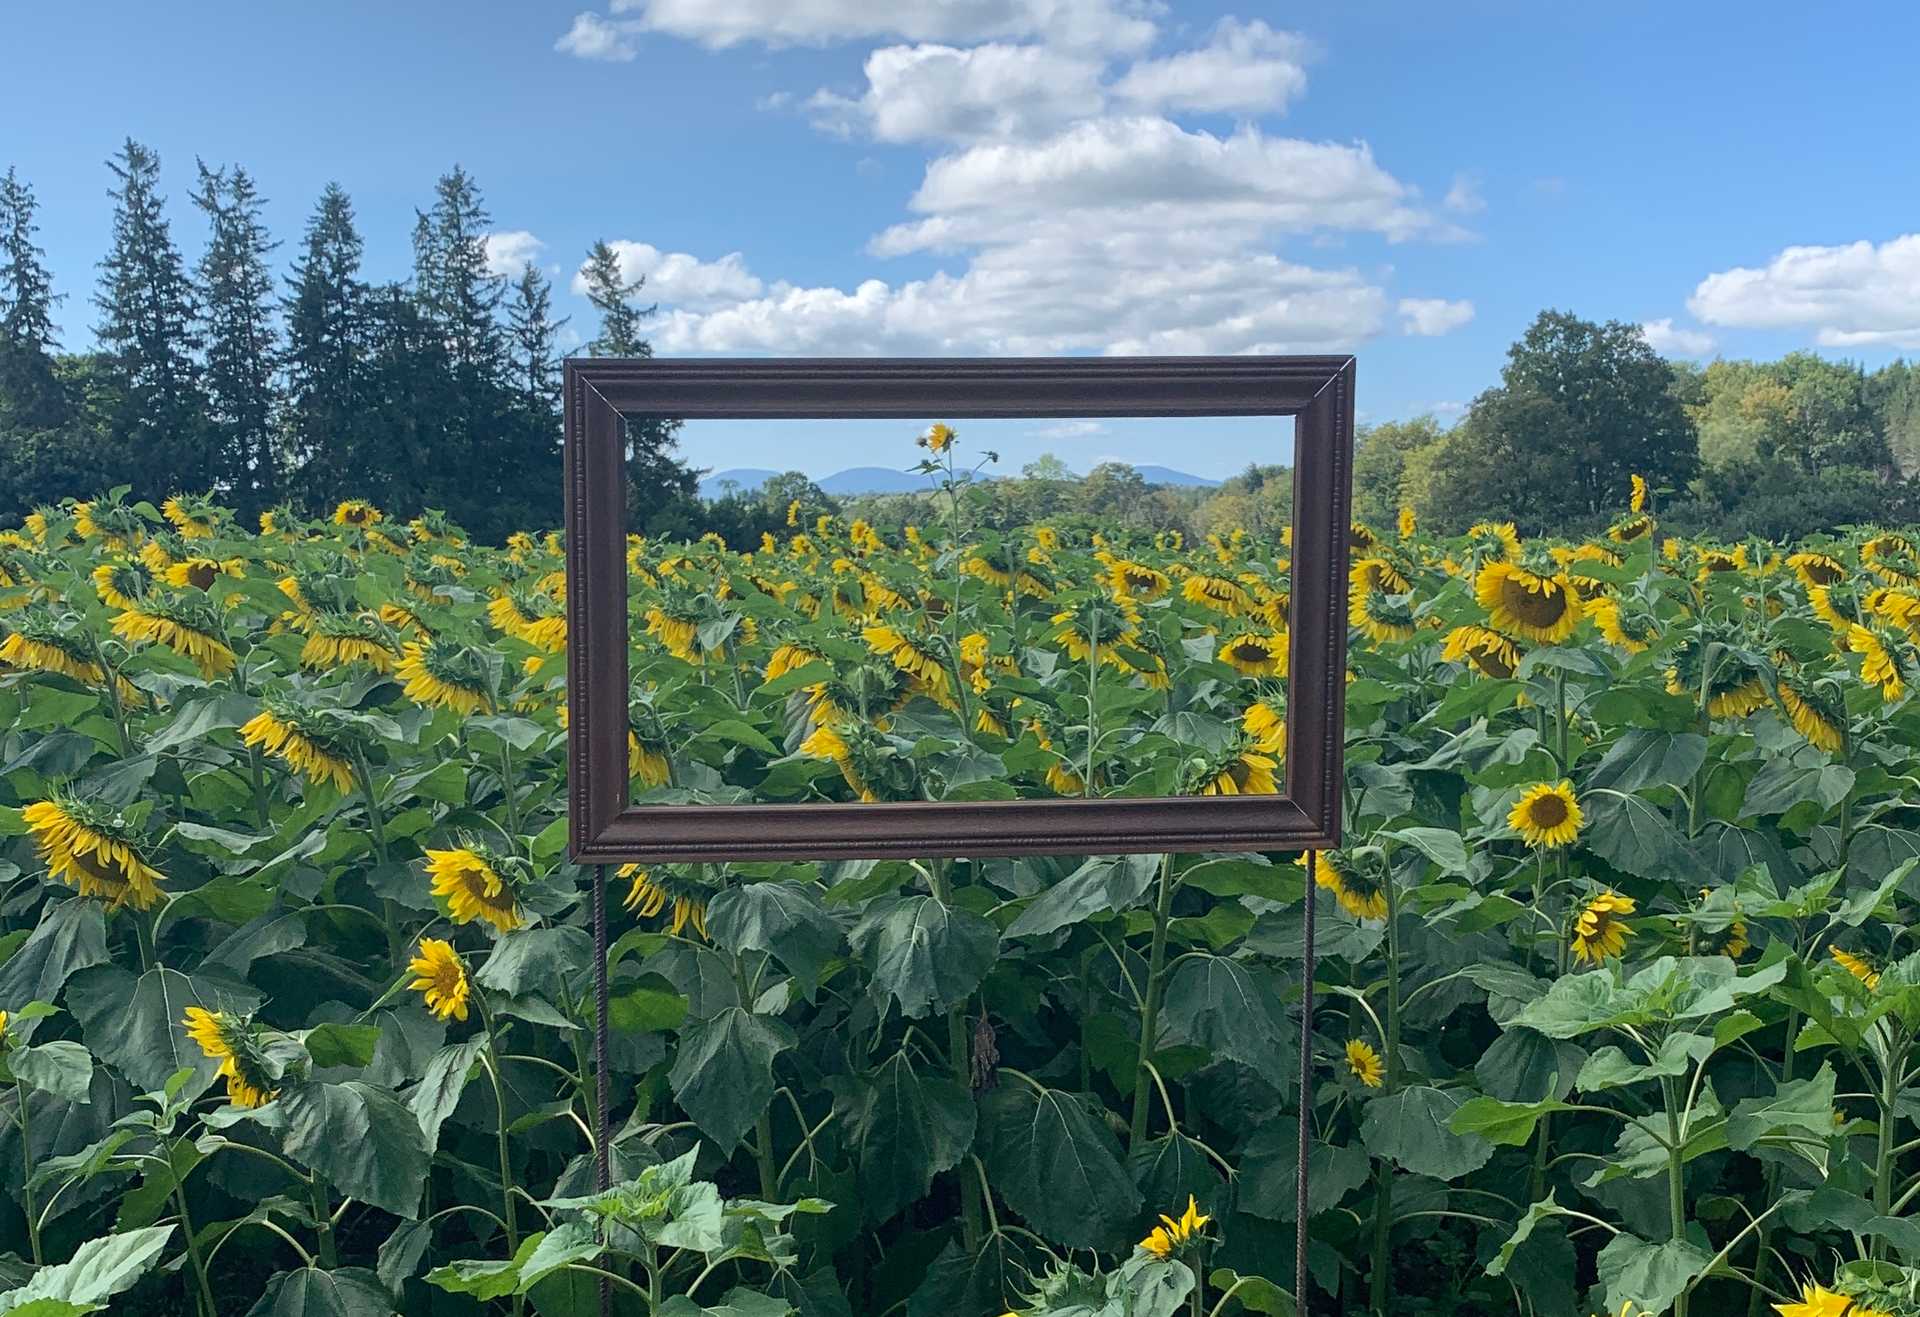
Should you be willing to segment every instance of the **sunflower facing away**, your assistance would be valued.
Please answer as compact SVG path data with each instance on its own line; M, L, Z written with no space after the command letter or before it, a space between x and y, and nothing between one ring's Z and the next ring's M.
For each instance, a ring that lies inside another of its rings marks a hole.
M1316 885L1332 893L1342 908L1357 919L1385 920L1389 913L1386 889L1382 876L1363 864L1350 851L1313 851L1313 877ZM1304 866L1307 858L1304 854L1298 862Z
M447 850L427 850L427 872L432 881L433 895L446 899L452 919L460 925L480 918L502 933L518 928L524 922L523 913L509 883L500 875L495 859L475 844L463 848Z
M1496 678L1511 678L1522 657L1517 645L1508 638L1489 628L1473 624L1466 624L1455 628L1446 635L1441 655L1443 662L1464 662L1481 675Z
M1403 642L1415 635L1416 625L1411 605L1406 596L1356 588L1350 595L1349 623L1377 644Z
M1286 724L1284 711L1263 698L1250 704L1242 715L1241 726L1258 751L1277 756L1283 752L1286 738Z
M409 962L409 971L416 977L409 987L421 994L429 1011L442 1021L467 1020L470 983L462 960L448 941L424 937L419 944L419 954Z
M875 803L878 798L873 791L864 773L856 761L853 750L841 733L829 724L821 723L799 746L800 753L835 763L848 787L854 791L862 802Z
M952 444L956 436L956 431L951 427L942 423L936 423L918 437L916 442L936 455L945 452Z
M1862 657L1861 680L1866 684L1878 688L1884 702L1893 703L1905 694L1905 685L1897 658L1884 637L1872 629L1857 624L1850 627L1846 633L1847 647Z
M1184 1249L1200 1238L1202 1230L1211 1219L1210 1215L1199 1213L1196 1199L1190 1194L1188 1206L1177 1220L1162 1213L1159 1219L1162 1224L1155 1227L1137 1246L1163 1262Z
M1637 654L1647 650L1660 633L1651 616L1642 611L1623 607L1619 600L1601 596L1587 605L1586 610L1603 640L1629 654Z
M1363 1085L1370 1088L1382 1087L1385 1069L1382 1059L1374 1048L1363 1039L1350 1039L1345 1046L1345 1056L1349 1073Z
M1563 780L1558 783L1538 783L1525 790L1509 812L1507 823L1530 845L1553 850L1568 845L1577 837L1583 822L1583 816L1569 781Z
M98 806L57 796L28 805L20 812L52 877L76 889L83 896L105 900L112 909L127 905L144 912L160 900L163 875L143 859L130 831Z
M1846 712L1841 701L1824 687L1794 676L1783 676L1778 687L1781 703L1796 731L1818 748L1829 753L1837 753L1843 748L1847 726Z
M1818 1283L1808 1282L1802 1285L1800 1301L1773 1304L1775 1311L1783 1317L1890 1317L1890 1314L1862 1305L1849 1296L1835 1292Z
M377 672L386 673L395 670L396 659L376 623L369 616L322 612L310 618L308 635L300 653L301 665L311 671L332 672L356 663L365 663Z
M1635 912L1636 904L1632 898L1620 895L1608 889L1591 899L1574 920L1570 949L1577 960L1596 965L1611 957L1617 957L1624 952L1626 940L1635 933L1622 917Z
M311 784L330 783L343 795L350 793L354 787L353 766L341 742L311 722L313 715L269 698L266 707L240 728L243 742L285 762Z
M1182 597L1188 602L1231 617L1254 611L1257 606L1255 601L1245 588L1237 582L1227 578L1202 574L1193 574L1184 581L1181 588Z
M953 700L949 676L941 657L921 639L888 625L876 624L862 629L862 639L874 654L891 660L896 667L910 676L919 690L937 703L950 707Z
M474 657L461 646L435 638L406 644L393 674L405 682L404 693L417 703L450 708L467 717L482 711L491 703L484 675Z
M1572 633L1582 616L1582 606L1565 575L1545 576L1509 562L1493 560L1480 569L1475 581L1476 598L1487 611L1491 625L1501 632L1547 645L1557 645Z
M212 620L182 608L174 601L153 603L117 614L110 625L115 634L132 643L158 643L191 660L208 681L230 673L236 662L236 655L215 632Z
M1879 969L1869 960L1862 956L1837 947L1830 947L1830 954L1834 960L1869 989L1878 989L1881 977Z
M630 879L630 890L623 902L625 908L640 918L649 919L658 916L671 905L671 914L667 928L669 935L678 936L689 924L701 938L707 937L706 914L709 889L694 880L664 869L651 870L636 864L620 866L616 876Z
M1208 796L1274 794L1280 790L1275 774L1278 760L1256 748L1246 748L1235 753L1222 764L1208 770L1208 775L1197 794Z
M243 1017L224 1011L209 1011L197 1005L186 1008L181 1024L188 1037L199 1046L204 1056L220 1062L216 1074L225 1080L228 1099L231 1104L244 1108L258 1108L278 1095L260 1052L253 1025Z

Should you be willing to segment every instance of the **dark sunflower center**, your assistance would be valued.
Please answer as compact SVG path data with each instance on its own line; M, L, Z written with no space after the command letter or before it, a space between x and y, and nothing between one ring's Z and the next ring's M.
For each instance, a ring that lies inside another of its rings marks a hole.
M1556 794L1539 797L1534 801L1530 812L1535 826L1544 829L1551 829L1564 824L1568 816L1566 802Z
M1543 627L1551 626L1561 621L1567 610L1566 592L1557 584L1549 581L1543 583L1540 591L1536 592L1511 581L1505 591L1507 608L1528 625Z
M212 564L197 562L189 566L186 575L190 585L203 591L209 589L217 575L217 570Z
M1269 652L1265 647L1253 642L1244 642L1232 648L1232 656L1236 659L1243 662L1264 662L1269 660L1271 656Z

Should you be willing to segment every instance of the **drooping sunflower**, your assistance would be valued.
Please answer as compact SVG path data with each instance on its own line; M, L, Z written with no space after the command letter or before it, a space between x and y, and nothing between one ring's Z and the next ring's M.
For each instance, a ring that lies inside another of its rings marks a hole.
M1673 662L1667 672L1668 693L1698 698L1702 695L1702 681L1706 680L1706 709L1711 718L1737 719L1745 717L1772 701L1765 676L1751 661L1730 649L1722 649L1714 660L1710 675L1705 667L1708 643L1714 637L1698 632L1688 636L1673 652Z
M1365 1087L1376 1088L1383 1086L1385 1066L1377 1051L1366 1041L1356 1038L1345 1043L1345 1057L1349 1073Z
M1637 513L1645 511L1648 495L1648 486L1644 477L1637 473L1632 473L1630 477L1630 510Z
M1242 728L1257 749L1263 753L1277 756L1283 752L1286 738L1286 724L1284 711L1263 699L1252 702L1243 713L1241 721Z
M1265 636L1247 632L1224 641L1216 652L1216 659L1248 677L1285 677L1289 668L1286 637Z
M35 612L21 618L20 627L0 643L0 660L15 668L55 673L86 684L99 685L105 680L104 670L81 648L72 628L63 628L49 618Z
M1507 823L1530 845L1546 849L1555 849L1571 844L1576 838L1583 824L1583 815L1569 781L1563 780L1557 783L1538 783L1526 789L1509 812Z
M944 659L926 640L887 624L873 624L862 629L862 640L875 655L887 659L912 678L917 688L935 702L945 706L954 705L952 685Z
M1570 636L1582 617L1583 607L1564 573L1549 577L1507 561L1493 561L1482 567L1475 580L1475 594L1482 607L1486 609L1492 626L1499 631L1545 645L1556 645Z
M490 686L477 658L465 647L439 637L431 637L425 640L407 643L403 648L401 660L394 668L394 675L404 681L403 694L418 703L453 709L464 716L472 716L491 705Z
M185 597L146 601L138 608L122 611L112 619L111 630L129 643L158 643L193 662L205 679L212 680L230 673L237 661L236 656L218 633L218 621L207 608Z
M1117 595L1124 595L1142 602L1152 602L1166 595L1171 588L1171 579L1166 573L1147 565L1125 559L1115 559L1108 568L1109 588Z
M1796 731L1816 747L1829 753L1837 753L1843 748L1847 725L1847 715L1842 701L1823 684L1811 682L1796 674L1783 674L1778 686L1781 703Z
M1465 536L1469 558L1477 565L1496 560L1516 563L1521 557L1522 545L1515 526L1512 522L1480 522L1470 527Z
M1897 642L1892 642L1875 629L1856 624L1848 629L1846 637L1848 648L1862 657L1861 680L1866 684L1878 688L1884 703L1893 703L1903 697L1906 688L1895 646Z
M1406 594L1412 589L1403 568L1383 556L1372 556L1355 562L1349 570L1350 594L1364 591L1391 594Z
M446 900L451 918L459 925L481 919L502 934L523 925L524 915L512 886L501 874L502 861L477 843L471 842L460 848L445 850L426 849L427 869L434 895Z
M1186 578L1181 587L1182 597L1188 602L1229 617L1235 617L1254 611L1256 603L1244 587L1236 581L1225 577L1196 573Z
M550 594L541 591L509 590L497 594L490 602L487 610L489 621L501 632L549 653L558 653L566 648L567 620L562 607Z
M419 944L419 954L409 961L409 971L416 976L409 988L421 994L429 1011L442 1021L467 1020L470 982L461 958L448 941L424 937Z
M1344 910L1357 919L1385 920L1389 912L1384 873L1377 864L1364 862L1362 857L1350 851L1322 850L1313 852L1313 878L1315 885L1330 892ZM1304 854L1298 862L1304 866L1307 858Z
M245 1017L223 1010L211 1011L199 1006L186 1007L181 1025L188 1038L199 1046L205 1057L221 1062L216 1073L225 1080L228 1099L232 1105L250 1109L263 1106L279 1095L264 1059L256 1026Z
M1653 618L1644 608L1631 607L1612 597L1601 597L1586 605L1588 615L1593 621L1598 632L1605 641L1631 655L1646 651L1661 634Z
M692 664L703 664L707 656L698 646L699 622L691 616L670 614L664 606L656 605L648 610L645 615L647 633L657 638L673 657Z
M1164 1214L1159 1217L1160 1223L1137 1245L1141 1250L1162 1261L1167 1260L1185 1249L1199 1238L1202 1230L1211 1219L1210 1215L1199 1212L1196 1199L1190 1193L1188 1205L1178 1220Z
M1814 551L1800 551L1789 556L1786 561L1806 589L1831 586L1846 579L1847 573L1845 565L1838 559L1828 554Z
M1004 590L1012 585L1016 564L1007 560L1003 550L982 548L976 550L961 562L960 568L962 572L998 589Z
M694 879L664 868L648 869L636 864L627 864L618 869L617 876L630 879L630 889L623 902L625 908L640 918L654 918L671 906L671 915L667 929L668 935L679 936L690 924L698 936L706 938L706 911L711 889Z
M81 896L102 899L113 909L127 904L140 911L150 910L159 900L164 876L143 858L137 834L118 814L97 803L80 801L59 792L47 799L27 805L21 812L51 877L76 889Z
M1885 532L1867 539L1860 547L1860 558L1863 566L1888 584L1899 586L1920 586L1920 565L1913 542L1904 535L1892 532Z
M863 802L874 804L878 799L846 738L832 725L822 722L803 740L799 748L801 753L835 763L848 787L854 791Z
M1724 955L1731 959L1739 959L1751 946L1748 927L1745 921L1736 915L1728 920L1723 928L1698 926L1695 937L1695 948L1699 955ZM1713 898L1713 889L1702 889L1700 894L1703 904Z
M173 526L180 537L187 540L213 537L221 510L205 495L175 495L164 502L161 509L163 515Z
M1651 536L1657 528L1654 518L1644 513L1635 512L1618 519L1610 525L1607 533L1609 539L1618 544L1625 545L1636 543Z
M1489 628L1473 624L1465 624L1454 628L1446 634L1441 654L1443 662L1464 662L1482 675L1495 678L1507 678L1513 675L1521 659L1519 648L1512 640Z
M97 595L106 606L122 611L138 609L146 595L154 589L154 577L144 564L133 558L101 564L93 569L91 577Z
M1196 794L1207 796L1276 794L1280 788L1274 772L1279 761L1256 746L1249 746L1231 754L1222 762L1209 768Z
M382 674L396 670L397 660L384 630L373 615L320 611L308 619L307 637L300 652L300 664L310 671L331 672L362 662Z
M1836 946L1829 949L1831 957L1849 973L1871 990L1878 988L1881 980L1881 971L1872 961L1863 956L1845 950Z
M1624 952L1626 940L1635 933L1622 917L1634 913L1637 904L1633 899L1607 889L1592 898L1575 918L1572 930L1571 951L1575 958L1585 963L1597 965L1609 958L1619 956Z
M649 738L643 739L634 728L630 726L628 740L628 777L640 780L646 786L652 788L664 787L671 783L672 771L665 744Z
M327 725L313 712L269 695L262 710L240 728L243 743L282 760L312 784L329 783L345 796L354 788L354 769L341 733Z
M1829 586L1813 586L1808 589L1808 603L1815 615L1839 636L1843 644L1847 632L1853 626L1863 622L1870 616L1858 592L1849 582L1841 581Z
M1699 553L1696 579L1704 583L1717 576L1742 574L1749 570L1751 562L1747 547L1744 543L1730 551L1712 548L1702 548Z
M1417 630L1411 601L1407 596L1388 594L1378 591L1356 589L1350 597L1349 624L1359 630L1375 644L1398 643L1412 638Z

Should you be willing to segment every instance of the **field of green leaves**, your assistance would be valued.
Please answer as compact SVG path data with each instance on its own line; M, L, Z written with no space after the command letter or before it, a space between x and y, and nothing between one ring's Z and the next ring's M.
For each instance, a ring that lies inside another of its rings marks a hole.
M1290 854L660 867L612 871L610 1145L596 1149L590 883L564 856L564 578L556 535L478 546L437 515L406 522L356 502L315 523L281 510L245 527L209 499L69 501L0 538L0 1314L590 1314L599 1309L674 1317L1337 1314L1920 1314L1920 951L1906 934L1920 895L1919 554L1892 530L1790 546L1678 543L1637 486L1609 534L1586 544L1523 543L1500 524L1439 538L1412 526L1354 528L1346 847L1306 871ZM754 544L631 542L633 796L644 801L883 800L1274 791L1283 777L1288 548L1246 536L1081 541L1047 527L984 530L944 426L921 438L935 490L925 524L881 528L792 508L788 533ZM1319 903L1308 1296L1293 1287L1303 896Z

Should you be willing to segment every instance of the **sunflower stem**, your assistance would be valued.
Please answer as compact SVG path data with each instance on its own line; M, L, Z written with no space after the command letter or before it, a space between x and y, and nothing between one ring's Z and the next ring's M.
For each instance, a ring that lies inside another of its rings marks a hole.
M519 1239L516 1219L509 1139L509 1124L504 1087L500 1077L498 1040L491 1014L476 992L476 1002L487 1039L487 1047L482 1059L489 1078L496 1105L496 1144L502 1190L502 1224L506 1237L507 1253L510 1258L518 1253ZM523 1311L523 1296L515 1295L512 1308L516 1315Z
M1158 1016L1162 998L1168 931L1174 886L1171 873L1173 854L1163 855L1154 915L1154 926L1149 956L1148 979L1141 1007L1140 1026L1141 1032L1136 1069L1129 1148L1136 1151L1146 1140L1151 1088L1149 1065L1156 1049Z
M307 1184L310 1210L314 1217L316 1236L316 1253L321 1266L329 1271L338 1267L338 1259L331 1215L328 1211L328 1198L326 1190L317 1173L307 1176Z
M21 1141L23 1178L21 1204L23 1208L29 1237L31 1259L37 1267L44 1262L34 1193L31 1184L33 1170L30 1117L27 1091L23 1083L15 1082Z
M204 1317L218 1317L218 1309L211 1291L205 1262L201 1255L196 1239L183 1184L175 1177L173 1195L184 1235L186 1252L195 1278L197 1291L197 1306Z
M1397 892L1391 866L1382 885L1387 907L1385 928L1387 952L1387 1003L1384 1040L1385 1068L1382 1096L1390 1095L1396 1090L1400 1069L1400 985L1397 924ZM1390 1255L1393 1203L1392 1167L1383 1159L1377 1164L1373 1248L1370 1272L1370 1305L1376 1313L1387 1314L1391 1287Z
M948 1059L954 1082L971 1092L970 1045L966 1023L969 998L954 1004L948 1012ZM969 1256L978 1249L983 1230L980 1200L970 1189L963 1167L957 1182L961 1204L963 1242ZM929 876L935 897L944 906L951 906L952 888L948 861L935 860L930 867Z
M1099 663L1100 617L1097 599L1089 610L1088 680L1087 703L1087 745L1083 786L1083 796L1093 796L1094 759L1098 732L1097 705L1097 679Z

